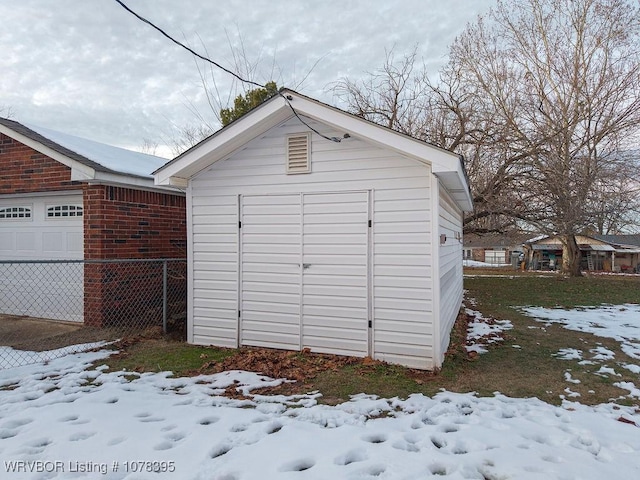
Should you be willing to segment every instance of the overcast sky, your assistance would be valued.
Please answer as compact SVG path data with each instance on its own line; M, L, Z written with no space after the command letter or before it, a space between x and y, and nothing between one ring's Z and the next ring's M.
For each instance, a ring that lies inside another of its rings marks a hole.
M176 127L197 122L194 111L212 119L193 56L129 14L113 0L1 0L0 57L0 107L10 107L14 119L125 148L140 149L145 139L164 145L174 133ZM247 60L258 65L251 77L261 84L273 78L277 83L331 104L337 104L329 89L330 84L344 77L357 79L383 65L386 50L393 48L398 57L417 47L419 56L434 72L445 61L449 44L467 23L488 10L496 0L364 0L360 1L188 0L124 0L127 5L175 37L230 69L234 69L233 49L240 49L242 41ZM215 78L220 98L226 101L232 88L231 76L216 70ZM161 148L157 153L171 157L170 150Z

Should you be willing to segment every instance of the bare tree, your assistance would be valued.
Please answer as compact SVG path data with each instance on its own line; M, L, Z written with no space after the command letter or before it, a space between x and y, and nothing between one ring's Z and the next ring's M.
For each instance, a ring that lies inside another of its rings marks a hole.
M517 176L514 171L523 155L504 147L510 144L504 136L504 128L493 113L479 98L474 88L462 77L460 68L452 64L447 65L436 80L431 79L425 66L417 64L417 49L397 59L393 50L387 52L384 64L380 69L369 73L367 79L355 81L344 78L332 85L333 93L346 105L348 110L369 120L449 150L463 154L474 201L474 211L465 218L465 233L488 233L516 229L518 218L524 217L530 204L514 186Z
M638 6L624 0L512 0L498 2L487 18L467 27L451 48L450 62L460 68L465 82L475 87L478 95L496 115L510 141L509 149L526 154L518 166L518 175L526 179L525 188L534 194L537 212L529 212L525 219L544 232L560 234L563 241L563 270L573 275L579 274L580 253L574 235L587 229L601 213L597 206L606 204L598 196L604 185L620 177L619 173L629 166L621 150L624 141L638 130L640 119L640 14ZM621 196L631 198L638 192L621 184Z
M260 89L256 87L256 83L263 85L268 93L265 97L270 96L272 86L285 84L284 73L278 64L275 53L270 59L262 50L250 54L237 24L234 33L227 29L225 31L230 57L228 63L229 69L248 82L243 82L219 70L213 65L195 57L193 59L200 81L201 87L206 99L206 107L201 110L191 99L186 99L186 104L194 118L193 122L185 125L176 126L168 142L176 156L210 135L229 121L228 113L238 109L237 98L255 96ZM289 88L297 89L302 86L324 56L317 59L315 63L298 79ZM213 58L206 44L200 38L200 48L207 58ZM219 82L222 75L225 79L224 85Z
M14 114L12 107L4 105L0 105L0 117L8 118L12 118Z
M564 242L563 271L577 276L581 257L574 235L591 230L617 229L630 220L628 210L638 205L638 183L628 177L638 169L623 152L630 148L629 139L638 139L640 120L640 12L637 3L627 0L498 0L496 7L472 24L451 45L449 61L436 81L430 81L424 69L414 72L415 51L395 67L389 54L385 66L367 81L356 83L344 79L334 87L355 113L465 155L476 210L465 219L465 231L497 231L519 226L531 226L544 233L559 234Z

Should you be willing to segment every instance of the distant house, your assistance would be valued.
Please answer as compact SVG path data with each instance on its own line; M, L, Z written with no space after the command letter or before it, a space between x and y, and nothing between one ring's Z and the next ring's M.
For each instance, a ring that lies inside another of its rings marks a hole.
M184 193L173 188L155 186L151 173L165 163L165 159L106 145L43 128L23 124L0 117L0 260L90 260L174 257L184 257L186 238L186 205ZM97 265L83 269L57 269L57 278L20 279L16 269L1 269L0 289L0 312L66 320L81 321L94 325L102 325L110 309L117 308L104 289L104 275ZM14 293L19 282L25 282L24 294L32 299L28 310L13 308L16 298L6 298L7 285L12 285ZM52 312L49 306L51 296L64 296L68 305L66 313ZM40 272L33 270L33 276L43 277L41 265Z
M640 235L599 235L595 234L593 238L607 243L615 249L612 255L612 269L615 271L640 273Z
M609 271L634 273L640 271L639 265L640 247L640 235L577 235L576 240L581 253L581 269L587 271ZM530 269L553 270L561 268L563 249L561 239L554 236L543 236L526 242L528 264Z
M484 235L472 234L467 234L464 238L464 242L463 251L465 260L470 260L494 264L508 264L512 263L512 254L517 253L522 253L524 249L524 243L531 235L507 234L488 234Z
M189 287L188 338L192 343L236 347L246 345L363 356L425 369L441 366L462 298L462 214L473 207L462 162L459 156L286 89L167 164L155 173L157 184L186 186L188 205Z

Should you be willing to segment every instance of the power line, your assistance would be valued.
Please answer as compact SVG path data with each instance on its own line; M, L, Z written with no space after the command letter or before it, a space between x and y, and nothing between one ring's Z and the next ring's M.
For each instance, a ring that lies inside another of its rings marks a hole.
M168 39L174 43L185 49L195 56L205 61L210 63L241 81L241 82L251 84L265 89L265 86L253 81L244 79L234 72L226 68L214 61L200 54L171 36L162 29L147 19L143 17L131 9L120 0L114 0L127 11L143 22L147 24L159 32Z
M121 0L115 0L121 7L141 21L156 30L172 42L183 48L198 58L212 64L218 68L231 75L242 82L256 86L260 88L266 89L266 86L250 80L245 79L236 73L224 67L218 63L205 56L200 54L188 46L174 38L152 22L134 11L130 8ZM302 119L295 110L287 97L280 92L277 94L282 97L290 108L297 119L315 133L320 136L328 140L339 143L342 139L338 137L329 137L319 132ZM348 134L345 134L344 138L348 138Z

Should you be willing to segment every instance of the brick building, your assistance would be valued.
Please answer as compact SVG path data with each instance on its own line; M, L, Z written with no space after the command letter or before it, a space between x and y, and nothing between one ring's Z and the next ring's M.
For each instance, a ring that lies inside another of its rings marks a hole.
M151 173L165 163L165 159L94 142L47 129L22 124L0 117L0 260L92 260L186 258L186 209L184 193L176 189L155 187ZM0 312L84 322L93 325L107 325L111 312L126 310L133 300L113 295L113 283L125 284L134 280L118 266L105 263L86 263L79 273L58 269L60 278L50 280L49 293L33 291L38 283L32 279L25 289L33 299L43 297L27 311L11 311L10 301L0 296ZM65 314L48 314L46 306L46 295L67 295L69 305L77 305ZM0 277L0 284L11 285L25 281L4 270ZM146 275L143 268L136 268L136 276ZM64 291L54 291L53 283L58 287L64 284Z

